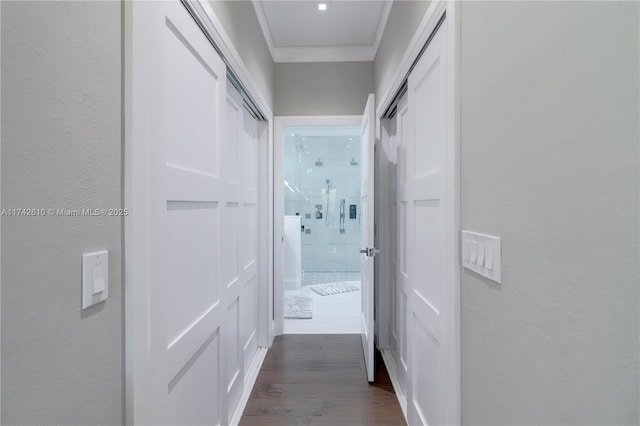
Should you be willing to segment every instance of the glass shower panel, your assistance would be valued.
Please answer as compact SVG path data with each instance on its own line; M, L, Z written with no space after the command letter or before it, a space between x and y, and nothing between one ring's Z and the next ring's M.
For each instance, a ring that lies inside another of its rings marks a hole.
M360 153L359 127L355 126L308 127L286 127L284 148L285 158L285 215L299 215L301 219L301 234L302 272L360 272L359 248L360 240Z

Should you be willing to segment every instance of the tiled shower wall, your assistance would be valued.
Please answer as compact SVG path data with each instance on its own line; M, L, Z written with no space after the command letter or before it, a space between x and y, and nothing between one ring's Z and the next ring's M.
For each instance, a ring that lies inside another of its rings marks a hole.
M285 138L285 215L300 214L304 231L302 237L302 271L360 271L360 145L358 136L305 136L288 134ZM344 233L340 233L340 202L345 199ZM350 205L355 205L356 217L350 218ZM327 212L327 196L329 200L329 208ZM330 185L327 191L327 178Z

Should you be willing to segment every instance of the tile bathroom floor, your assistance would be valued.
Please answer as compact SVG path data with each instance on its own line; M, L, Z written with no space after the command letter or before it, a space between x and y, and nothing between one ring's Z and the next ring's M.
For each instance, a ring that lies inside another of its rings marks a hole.
M328 283L349 281L360 288L360 272L305 272L302 278L302 287L298 290L286 290L285 295L297 295L311 297L313 306L313 319L284 319L284 334L291 334L330 333L334 334L349 333L360 333L361 326L360 322L361 290L346 293L324 296L318 294L311 290L309 286Z

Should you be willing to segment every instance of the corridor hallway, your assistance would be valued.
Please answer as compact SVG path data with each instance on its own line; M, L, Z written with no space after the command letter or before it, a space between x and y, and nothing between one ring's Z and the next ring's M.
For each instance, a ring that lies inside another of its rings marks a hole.
M377 362L376 381L372 386L367 382L360 335L321 335L317 334L299 335L286 334L275 338L273 345L268 352L240 422L240 426L263 425L333 425L337 426L356 425L406 425L404 418L383 361Z

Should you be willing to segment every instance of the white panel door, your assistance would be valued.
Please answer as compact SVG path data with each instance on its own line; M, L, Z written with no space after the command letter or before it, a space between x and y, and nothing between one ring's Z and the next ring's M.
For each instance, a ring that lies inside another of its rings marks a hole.
M395 359L397 368L396 372L402 392L406 394L406 390L408 374L407 345L407 329L406 325L407 307L408 270L407 265L407 243L408 239L407 230L408 201L406 187L407 171L406 164L407 160L406 151L409 120L407 95L405 95L399 102L396 115L393 119L395 123L395 133L394 138L396 150L395 173L395 187L392 191L394 195L392 225L394 229L394 243L392 253L393 277L391 327L390 333L391 349Z
M374 169L375 163L374 159L375 139L374 131L375 127L375 115L374 94L369 94L361 125L361 264L362 296L361 307L362 329L361 334L368 382L374 382L374 266L375 249L374 244Z
M243 121L242 99L232 87L228 87L225 124L225 135L221 148L221 153L223 160L221 164L221 173L224 190L226 194L224 203L221 207L221 224L225 224L220 229L220 263L219 267L220 277L225 289L225 324L223 341L225 350L226 371L225 390L227 394L228 414L231 415L242 394L244 370L244 363L243 344L241 336L241 296L244 283L241 278L240 239L240 234L242 223L241 213L242 209L242 194L240 162L241 149L240 145Z
M136 376L133 388L137 395L133 409L137 424L218 424L225 421L225 390L221 385L224 377L223 322L227 307L225 303L225 283L220 280L220 232L227 228L225 212L230 201L221 162L226 90L226 66L179 1L133 4L134 47L134 108L136 112L134 145L141 143L147 148L140 154L147 160L132 164L147 168L148 186L146 194L139 188L132 205L147 205L146 211L131 211L146 224L143 232L134 231L134 244L139 244L138 237L146 241L147 252L138 257L132 267L137 271L149 266L142 280L147 282L147 297L146 339L139 334L133 345L147 345L147 359L137 358L133 372L146 371L148 376Z
M221 168L223 178L226 204L221 207L222 226L220 230L221 237L220 256L220 277L225 287L226 316L224 337L228 415L231 416L239 401L244 388L244 372L252 360L257 348L257 194L257 124L243 106L243 101L239 93L229 84L226 104L225 135L222 145L221 153L224 159Z
M242 346L245 370L249 367L255 356L258 348L258 229L258 164L259 148L258 123L243 107L243 123L240 141L241 181L241 191L242 195L241 204L240 257L242 287L240 301L240 339Z
M405 213L401 211L401 227L407 226L405 237L409 238L408 255L408 343L410 383L407 396L409 424L440 425L457 421L448 413L448 401L452 387L453 335L454 294L450 271L452 267L450 254L456 235L450 232L453 215L450 204L454 195L450 189L449 182L450 162L447 129L447 88L447 22L445 19L408 79L408 94L411 134L408 140L406 158L408 171L406 207L409 211L404 222Z

